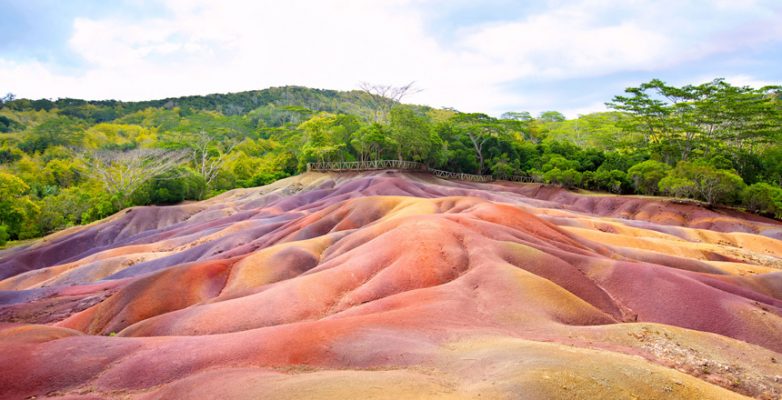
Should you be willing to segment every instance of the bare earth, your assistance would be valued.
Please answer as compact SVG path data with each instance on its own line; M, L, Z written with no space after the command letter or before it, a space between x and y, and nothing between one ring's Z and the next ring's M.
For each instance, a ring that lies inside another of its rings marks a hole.
M782 223L754 216L651 198L580 194L536 184L472 184L441 180L428 175L387 171L361 174L308 173L259 188L235 190L209 200L168 207L136 207L89 226L73 228L0 254L0 398L137 399L396 399L400 398L489 399L609 398L614 399L714 399L782 397Z

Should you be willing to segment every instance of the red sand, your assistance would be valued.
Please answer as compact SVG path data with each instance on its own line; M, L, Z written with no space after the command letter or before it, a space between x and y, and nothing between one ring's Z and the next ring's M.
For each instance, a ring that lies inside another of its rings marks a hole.
M547 186L515 184L472 184L440 180L427 175L383 172L366 174L306 174L260 188L236 190L203 202L172 207L137 207L96 224L59 233L23 248L0 251L0 352L0 398L375 398L741 398L780 398L782 388L782 224L772 220L659 199L578 194Z

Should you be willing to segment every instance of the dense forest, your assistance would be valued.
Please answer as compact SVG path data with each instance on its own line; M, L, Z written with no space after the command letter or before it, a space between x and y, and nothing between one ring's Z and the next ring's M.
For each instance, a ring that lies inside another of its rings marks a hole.
M534 116L526 112L507 112L497 119L484 114L403 104L372 90L344 92L288 87L238 93L195 96L141 102L15 99L11 94L0 100L0 242L38 237L62 228L101 219L127 206L170 203L202 199L233 188L263 185L303 171L309 161L400 159L422 162L432 167L457 172L503 176L530 176L544 182L574 188L625 194L664 195L701 200L711 205L730 205L771 216L782 217L782 87L761 88L735 87L720 79L705 84L673 87L657 79L629 89L606 104L614 111L589 114L570 120L554 110Z

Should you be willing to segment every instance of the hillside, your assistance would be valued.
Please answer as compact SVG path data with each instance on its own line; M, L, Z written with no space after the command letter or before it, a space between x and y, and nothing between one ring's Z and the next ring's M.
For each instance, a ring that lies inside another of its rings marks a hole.
M149 108L180 108L187 112L212 111L228 116L243 115L254 111L279 109L291 112L306 110L358 115L368 118L372 115L371 104L373 99L362 91L342 91L310 88L299 86L284 86L264 89L230 93L221 93L176 97L142 101L90 100L65 98L52 100L46 99L16 99L5 104L6 108L15 111L43 111L57 110L63 115L95 122L109 122L130 114Z
M722 399L750 397L773 399L782 395L782 223L762 217L657 198L579 193L549 185L505 183L483 184L441 180L427 174L383 171L370 173L306 173L260 187L233 190L207 200L171 206L138 206L86 226L74 227L23 246L0 252L0 380L1 398L138 399L177 398L219 399L366 398L567 398Z
M338 91L291 86L243 92L131 102L66 99L53 100L0 98L0 244L40 237L59 230L96 221L131 206L176 204L184 201L203 200L232 189L261 186L305 171L308 163L393 160L414 161L433 169L506 178L512 177L613 194L661 195L698 200L716 206L730 206L782 219L782 104L779 100L780 87L735 87L718 78L706 84L672 87L657 79L626 91L627 96L616 96L609 104L615 111L589 114L570 119L555 111L545 111L534 117L527 112L507 112L497 118L485 114L407 104L397 102L410 87L372 86L363 91ZM677 101L662 102L657 98L675 92Z

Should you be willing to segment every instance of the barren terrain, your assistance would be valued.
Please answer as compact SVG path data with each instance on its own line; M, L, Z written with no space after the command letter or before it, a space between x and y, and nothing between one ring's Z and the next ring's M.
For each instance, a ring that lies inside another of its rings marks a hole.
M386 171L360 174L309 173L257 188L235 190L202 202L165 207L134 207L100 222L60 232L26 246L0 251L0 398L139 399L180 398L216 399L385 398L506 399L587 398L690 399L779 398L782 394L782 223L729 210L714 210L664 199L569 192L557 187L514 183L472 184L442 180L423 174Z

